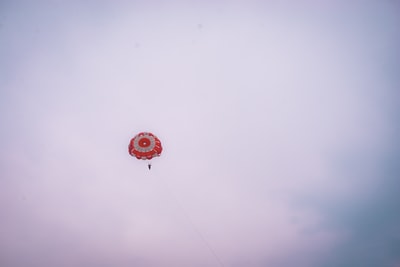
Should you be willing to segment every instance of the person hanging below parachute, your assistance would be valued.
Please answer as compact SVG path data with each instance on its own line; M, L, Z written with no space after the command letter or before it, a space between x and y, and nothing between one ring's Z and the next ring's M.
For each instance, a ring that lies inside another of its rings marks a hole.
M153 134L149 132L143 132L139 133L131 139L128 148L129 154L132 156L142 160L150 160L154 157L157 157L161 155L162 149L161 141ZM148 164L148 169L150 170L152 166L150 161Z

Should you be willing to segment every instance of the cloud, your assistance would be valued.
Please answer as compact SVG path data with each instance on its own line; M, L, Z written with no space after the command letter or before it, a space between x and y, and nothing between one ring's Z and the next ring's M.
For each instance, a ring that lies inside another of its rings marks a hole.
M187 5L176 2L170 5L133 3L87 4L54 2L48 5L8 5L2 13L0 33L7 38L2 54L6 59L0 65L8 76L1 78L0 120L5 127L1 134L0 166L2 171L0 202L2 237L0 244L1 264L12 267L21 266L218 266L214 252L226 266L353 266L357 265L394 266L398 260L398 213L396 192L398 171L397 78L395 74L398 36L395 10L390 3L357 5L337 4L291 6L256 3L226 3ZM145 163L131 158L127 152L128 141L136 132L150 130L163 140L163 156L154 160L150 173Z

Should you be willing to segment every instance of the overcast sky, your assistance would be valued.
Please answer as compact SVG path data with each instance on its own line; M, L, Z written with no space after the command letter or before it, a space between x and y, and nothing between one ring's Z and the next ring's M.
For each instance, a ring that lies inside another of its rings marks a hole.
M299 267L400 267L400 148L399 144L400 84L400 5L398 1L184 1L13 1L2 0L0 7L0 266L5 267L158 267L162 266ZM164 148L162 156L152 160L153 168L149 172L145 162L128 155L129 140L140 131L151 131L160 138Z

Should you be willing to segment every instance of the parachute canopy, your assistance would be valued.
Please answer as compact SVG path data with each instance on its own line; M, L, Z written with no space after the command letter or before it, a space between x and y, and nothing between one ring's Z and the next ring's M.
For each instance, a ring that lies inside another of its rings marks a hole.
M136 157L138 159L149 160L153 158L153 157L157 157L161 155L162 149L161 141L153 134L149 132L141 132L131 139L129 146L129 154L132 156Z

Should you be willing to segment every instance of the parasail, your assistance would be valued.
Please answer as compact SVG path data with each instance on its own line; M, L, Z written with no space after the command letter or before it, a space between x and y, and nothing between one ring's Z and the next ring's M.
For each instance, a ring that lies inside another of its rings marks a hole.
M149 132L141 132L132 138L130 142L128 147L130 155L135 157L138 159L146 160L150 160L154 157L157 157L161 155L162 149L161 141L153 134ZM151 164L149 164L149 169L151 168Z
M128 148L129 154L132 156L142 160L150 160L161 155L163 149L160 140L153 134L149 132L140 132L131 139ZM173 196L171 192L167 192L171 194L170 196L178 206L185 215L184 218L188 219L194 230L199 236L200 240L202 240L215 258L219 265L223 267L224 265L223 263L209 243L207 241L203 235L196 227L190 218L188 214L186 214L185 210L179 202L177 198ZM151 163L148 163L149 171L151 168Z

